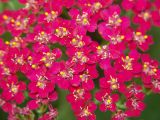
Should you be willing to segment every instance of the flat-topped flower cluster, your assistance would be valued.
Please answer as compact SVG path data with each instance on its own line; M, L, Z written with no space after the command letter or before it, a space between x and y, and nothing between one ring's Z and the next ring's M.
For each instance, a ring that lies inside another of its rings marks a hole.
M129 117L138 117L145 108L144 99L147 91L151 91L156 93L160 93L160 75L159 62L151 57L147 52L149 48L154 42L153 37L147 33L154 26L160 27L160 0L123 0L119 2L115 0L18 0L25 7L18 10L4 10L0 15L0 92L0 106L4 111L8 113L8 120L19 120L23 118L26 120L31 120L34 112L41 110L38 120L52 120L58 118L58 111L52 103L57 100L59 95L56 90L57 88L69 91L65 99L69 102L77 120L96 120L95 110L99 108L101 112L112 111L112 120L125 120ZM26 76L27 80L19 79L18 72ZM6 33L11 35L11 39L7 40L3 37ZM7 0L3 0L2 2L7 2Z

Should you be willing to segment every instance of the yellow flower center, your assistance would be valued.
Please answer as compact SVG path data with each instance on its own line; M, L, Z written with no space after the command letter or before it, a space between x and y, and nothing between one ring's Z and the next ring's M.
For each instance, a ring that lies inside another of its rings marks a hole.
M124 64L125 65L122 65L124 69L128 70L132 70L133 68L132 69L132 64L133 58L131 58L128 56L125 57L127 58L123 58L122 56L122 60Z
M42 89L44 89L46 85L46 84L41 81L38 81L36 85L38 87Z
M10 88L12 93L15 94L18 92L18 86L13 84L12 82L11 88Z

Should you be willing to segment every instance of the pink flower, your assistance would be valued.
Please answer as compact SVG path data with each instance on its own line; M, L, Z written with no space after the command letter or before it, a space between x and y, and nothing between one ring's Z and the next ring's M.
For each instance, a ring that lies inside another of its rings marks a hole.
M74 69L72 68L72 64L66 62L66 64L63 62L59 62L61 63L56 63L51 67L49 71L50 71L51 74L49 75L54 79L52 79L60 88L64 89L68 89L71 85L74 86L79 86L80 82L79 76L78 75ZM56 64L56 68L55 66Z
M82 74L79 75L80 81L81 79L81 84L82 88L84 88L86 90L90 90L94 89L95 86L94 83L93 79L96 79L98 77L98 73L96 69L96 66L94 65L92 66L88 66L87 65L86 70L83 71Z
M21 104L23 102L24 98L23 92L26 88L26 86L24 82L22 82L18 81L17 77L15 76L9 76L7 80L8 81L1 81L1 84L0 85L3 91L2 94L2 96L5 100L10 101L14 101L19 104Z
M94 32L97 26L96 23L96 19L92 18L94 19L89 18L91 17L89 13L87 11L83 11L81 15L80 12L78 9L71 9L69 12L69 14L73 20L73 21L77 27L78 26L79 26L89 31L90 32Z
M101 102L100 106L100 110L103 112L105 112L107 110L115 111L116 109L116 104L114 104L118 101L119 97L118 99L118 94L115 94L111 95L111 92L109 90L101 89L101 90L97 92L95 96L97 100Z
M126 95L127 99L130 99L131 97L135 97L135 98L140 100L144 100L145 95L142 90L142 87L140 85L136 85L136 83L134 86L134 84L130 86L129 87L125 92L125 97Z
M47 98L49 95L49 93L53 92L54 88L54 84L53 81L49 80L49 79L46 74L39 72L41 73L37 72L34 72L36 73L31 73L33 74L29 75L29 79L30 77L31 81L28 86L29 89L31 94L36 94L35 98L36 96L37 98L37 96L41 98Z
M67 101L71 103L72 104L76 104L78 102L83 101L87 101L91 99L91 95L89 91L85 90L84 88L78 87L71 87L70 89L69 87L70 94L67 95Z
M140 27L141 30L146 31L150 29L151 27L152 22L151 24L152 20L152 15L150 9L146 9L146 10L139 13L135 13L134 20L133 18L134 23L137 23Z
M105 71L105 77L100 79L99 83L100 81L100 88L104 89L108 89L114 91L114 90L118 90L120 92L124 92L125 91L125 87L124 82L128 80L121 74L117 74L113 69L110 69L110 71Z
M134 77L136 77L140 76L142 68L142 66L140 62L138 62L140 58L140 54L135 50L131 50L133 51L129 51L131 52L126 56L123 55L116 60L114 66L117 70L118 68L120 72L126 75L126 79L127 77L129 81L130 80Z
M112 120L125 120L128 116L128 114L127 113L120 110L119 110L112 116Z
M38 25L36 27L35 25L34 32L35 33L29 34L28 33L27 40L26 38L27 42L35 43L36 42L39 44L43 44L54 43L55 41L51 32L51 29L49 27L44 29L42 26Z
M145 85L146 84L151 83L151 80L153 76L157 76L158 74L156 73L160 73L158 71L158 62L155 60L151 59L149 55L145 54L142 56L142 62L143 66L142 71L142 79Z
M93 48L92 44L90 45L85 47L81 49L68 48L68 52L67 53L69 57L69 61L72 65L74 70L78 72L81 72L87 68L87 65L91 65L95 64L96 60L96 56L97 55L93 54L93 49L91 48Z
M94 112L96 109L96 105L92 102L89 101L87 104L84 100L84 102L81 102L74 105L73 108L75 114L77 118L77 120L83 120L87 119L92 120L96 120L96 116L95 116Z
M132 117L140 116L142 110L143 111L145 108L145 104L139 100L133 98L132 100L132 98L130 99L126 102L126 106L128 109L126 112L127 115L128 113L128 116L134 116Z
M34 16L30 15L28 15L27 11L23 10L19 11L16 11L16 15L15 13L14 15L11 19L9 24L7 26L10 31L13 35L21 35L21 33L28 33L28 24L31 24L29 25L33 24L34 20ZM24 16L25 15L27 16Z
M159 93L160 91L160 81L159 74L157 75L153 78L152 77L151 84L151 85L146 86L149 87L154 91L152 92Z
M132 46L133 46L137 45L135 46L139 48L143 51L147 51L149 48L149 46L153 44L153 41L151 36L146 35L142 32L140 31L136 31L138 32L134 32L133 35L133 41Z

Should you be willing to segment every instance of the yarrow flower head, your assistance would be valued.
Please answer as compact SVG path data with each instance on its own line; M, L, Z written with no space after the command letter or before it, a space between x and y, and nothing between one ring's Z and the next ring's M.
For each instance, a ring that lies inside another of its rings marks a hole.
M102 112L111 111L112 115L111 120L125 120L131 117L139 117L146 107L144 101L145 97L152 92L156 93L160 93L160 76L159 61L152 58L154 55L149 54L155 43L158 45L156 38L151 34L153 28L159 29L160 25L160 0L123 0L119 1L115 0L18 0L16 4L20 7L16 10L10 10L11 6L14 9L14 3L12 6L12 1L4 0L0 0L0 7L4 5L2 12L0 14L0 106L4 112L8 112L8 120L12 120L27 119L32 120L36 119L41 120L50 120L61 119L63 114L58 112L68 112L63 109L67 106L66 101L68 102L77 120L94 120L99 119L95 112L98 108ZM64 115L63 118L68 119Z

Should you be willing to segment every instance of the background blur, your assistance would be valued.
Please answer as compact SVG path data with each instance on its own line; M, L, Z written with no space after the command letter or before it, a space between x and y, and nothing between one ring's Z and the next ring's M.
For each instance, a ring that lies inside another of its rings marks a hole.
M145 104L146 102L147 108L143 112L141 116L142 117L130 119L127 120L160 120L160 95L158 94L148 94L145 99ZM57 100L54 104L53 102L54 106L54 107L58 108L59 114L59 118L58 116L57 120L75 120L73 113L71 110L70 106L65 99L65 97L67 93L68 92L64 91L58 89L59 97L58 102ZM160 61L160 28L152 27L152 29L147 33L150 34L153 36L155 43L155 44L151 46L149 51L148 52L152 57ZM0 2L0 12L1 12L5 9L15 10L20 8L24 6L22 5L21 5L16 1L18 0L10 0L10 2L6 3L4 3ZM103 113L98 110L96 111L97 119L98 120L110 120L111 115L110 112ZM7 114L3 112L1 108L0 109L0 120L7 120ZM4 34L3 36L0 36L1 37L5 40L7 40L10 38L8 34ZM27 79L22 75L20 75L18 76L22 79ZM98 37L97 35L95 39Z

